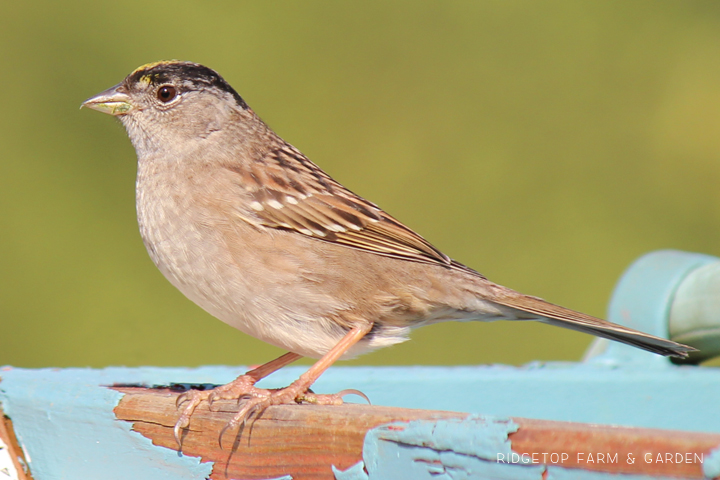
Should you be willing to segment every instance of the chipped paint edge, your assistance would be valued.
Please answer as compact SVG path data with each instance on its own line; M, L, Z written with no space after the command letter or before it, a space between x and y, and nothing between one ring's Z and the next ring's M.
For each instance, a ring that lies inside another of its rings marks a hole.
M142 379L138 377L137 370L121 368L110 368L102 370L80 369L42 369L34 370L6 368L0 370L0 402L6 415L12 419L18 442L24 451L33 476L45 480L72 478L93 478L100 472L112 471L118 478L195 480L208 478L212 471L212 463L201 463L198 458L179 455L176 451L155 446L149 439L133 431L131 422L118 422L113 413L114 408L122 398L122 394L105 386L115 383L130 382L163 383L168 381L168 369L143 369ZM77 398L83 398L82 406L78 407Z
M703 473L705 477L711 479L715 478L720 477L720 445L719 445L709 453L706 460L703 464Z
M509 418L480 415L472 415L464 419L422 420L386 424L368 431L365 438L362 461L343 471L332 467L336 480L370 480L411 478L418 480L441 478L455 478L455 473L462 472L462 478L475 479L488 478L526 480L568 480L572 479L597 480L678 480L678 477L660 477L653 475L622 474L561 467L544 464L533 464L520 458L516 463L498 462L499 454L508 457L514 453L509 435L519 430L519 425ZM715 478L720 470L720 446L702 467L705 478Z
M11 452L10 445L6 444L0 436L0 473L4 476L1 478L7 478L7 480L19 480L19 474L11 457Z

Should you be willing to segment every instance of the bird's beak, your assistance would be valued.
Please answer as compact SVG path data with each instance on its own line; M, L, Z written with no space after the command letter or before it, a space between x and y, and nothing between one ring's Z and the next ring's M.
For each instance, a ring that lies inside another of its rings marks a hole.
M125 115L131 110L132 106L130 102L130 98L122 84L117 85L94 96L88 99L82 103L81 108L86 107L115 116Z

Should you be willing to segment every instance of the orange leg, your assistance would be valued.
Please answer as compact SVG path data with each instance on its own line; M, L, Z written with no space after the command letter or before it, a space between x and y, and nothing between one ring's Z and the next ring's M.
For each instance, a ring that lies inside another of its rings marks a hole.
M281 368L303 357L300 354L289 352L280 357L264 364L244 374L251 377L257 381L268 376Z
M220 441L226 430L237 427L254 415L259 415L268 407L274 405L301 403L310 403L324 405L342 405L344 395L352 393L365 397L362 393L355 390L346 390L336 394L324 395L309 392L310 387L327 369L370 331L372 323L364 326L352 328L335 346L295 381L285 388L272 390L262 389L253 386L257 381L300 358L298 354L288 353L241 376L232 382L209 391L190 391L180 396L177 401L178 405L189 402L180 416L174 428L175 438L180 447L180 430L188 426L192 413L201 401L206 400L211 404L216 399L237 399L248 397L242 408L222 430L220 434Z
M307 393L312 384L333 364L345 353L368 333L373 325L368 325L364 327L356 327L350 330L341 341L313 365L310 369L300 376L297 380L287 387L274 392L280 397L285 398L290 396L294 390L298 393L290 400L296 400L305 401L309 403L320 403L314 399L318 396L311 393ZM338 404L342 404L342 397L338 397ZM337 395L323 395L323 397L334 397ZM290 403L292 402L280 402L271 404Z
M188 426L192 414L198 405L204 400L208 401L211 406L214 400L223 399L238 399L244 396L253 395L258 389L254 386L256 382L285 366L301 358L299 354L290 352L247 372L228 384L220 386L208 391L190 390L177 397L176 403L178 407L184 403L188 402L174 427L174 435L179 447L181 447L180 436L180 430Z
M345 390L336 394L316 394L308 391L312 384L337 360L370 331L372 324L361 327L354 327L327 353L295 381L285 388L261 392L248 399L240 410L222 430L220 434L220 441L225 432L242 424L254 415L259 416L268 406L299 403L303 402L321 405L343 405L343 395L353 393L358 394L366 398L364 394L355 390Z

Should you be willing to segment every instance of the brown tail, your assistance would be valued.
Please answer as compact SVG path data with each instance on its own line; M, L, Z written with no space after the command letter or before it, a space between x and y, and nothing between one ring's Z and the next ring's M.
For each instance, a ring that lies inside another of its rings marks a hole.
M539 298L521 294L512 290L501 287L495 290L492 301L502 305L538 316L541 322L590 334L620 342L661 355L682 358L686 358L689 352L696 351L694 348L665 339L657 337L578 312L547 302Z

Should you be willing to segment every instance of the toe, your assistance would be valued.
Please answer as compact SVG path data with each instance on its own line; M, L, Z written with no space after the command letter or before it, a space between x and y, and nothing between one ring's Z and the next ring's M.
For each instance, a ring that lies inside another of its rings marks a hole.
M175 439L178 446L179 450L181 450L182 446L180 435L181 435L181 430L189 426L189 417L183 413L179 418L176 423L173 430Z

